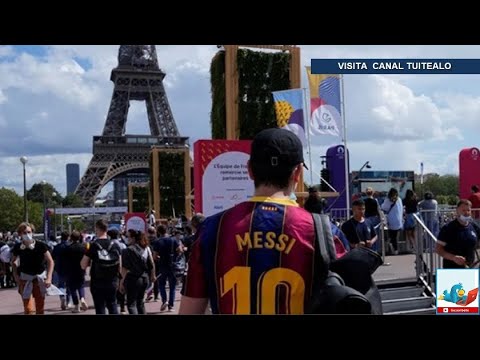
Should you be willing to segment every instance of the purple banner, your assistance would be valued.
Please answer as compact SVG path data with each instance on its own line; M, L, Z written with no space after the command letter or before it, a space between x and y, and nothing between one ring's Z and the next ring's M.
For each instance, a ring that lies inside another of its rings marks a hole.
M328 148L327 153L326 152L327 168L329 170L330 180L330 184L342 195L338 198L329 198L328 201L329 207L331 206L330 210L335 209L346 209L346 197L347 195L345 189L346 184L345 173L345 149L343 145L339 145Z

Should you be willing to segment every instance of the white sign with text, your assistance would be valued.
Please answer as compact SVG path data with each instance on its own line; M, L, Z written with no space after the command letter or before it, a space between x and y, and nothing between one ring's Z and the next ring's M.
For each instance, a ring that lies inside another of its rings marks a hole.
M243 152L231 151L222 154L214 158L208 165L204 172L202 181L203 197L203 212L205 216L209 216L230 208L249 199L254 194L254 184L248 175L247 163L249 159L249 154Z

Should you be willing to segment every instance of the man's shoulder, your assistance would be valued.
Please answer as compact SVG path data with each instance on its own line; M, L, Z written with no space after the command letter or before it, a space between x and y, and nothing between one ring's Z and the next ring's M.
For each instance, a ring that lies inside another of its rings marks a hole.
M478 205L480 202L480 193L475 193L471 194L468 198L469 201L475 204L472 205Z
M480 236L480 226L476 223L473 221L468 224L473 228L473 229L477 235L478 236Z
M12 250L12 251L16 252L20 251L21 243L22 242L16 242L18 243L14 243Z
M237 206L242 204L239 204L229 209L207 217L205 219L202 223L201 226L202 230L210 229L213 225L214 226L218 225L223 216L228 213L230 215L235 215Z
M83 250L84 252L86 249L86 247L84 243L76 242L74 243L73 243L67 247L68 251L68 252L77 251Z
M105 249L109 247L120 250L120 246L113 240L108 238L97 238L92 242L91 243L91 247L98 248L96 249L100 248Z
M332 222L330 223L332 234L335 235L341 233L342 231L337 225Z
M35 249L38 249L43 251L44 249L45 251L49 249L48 243L47 245L45 242L41 241L35 241Z
M442 227L441 231L446 232L454 231L460 227L458 226L462 225L455 219L453 220L452 220L447 223Z

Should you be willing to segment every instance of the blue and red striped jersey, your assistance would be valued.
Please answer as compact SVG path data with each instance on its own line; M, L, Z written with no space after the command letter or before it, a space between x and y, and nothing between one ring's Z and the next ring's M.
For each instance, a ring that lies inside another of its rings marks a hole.
M192 250L185 289L185 296L197 298L209 298L213 313L228 314L302 314L310 297L314 266L314 238L315 234L312 215L298 205L295 201L260 197L255 197L223 212L207 218L203 224Z

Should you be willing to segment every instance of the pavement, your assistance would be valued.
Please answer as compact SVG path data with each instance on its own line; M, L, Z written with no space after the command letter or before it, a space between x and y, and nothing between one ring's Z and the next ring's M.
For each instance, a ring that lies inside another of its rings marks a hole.
M61 310L61 306L59 296L46 296L45 303L45 315L71 315L75 316L82 315L95 315L95 311L93 305L93 301L89 287L85 287L86 302L89 306L88 310L75 314L72 313L71 309ZM23 314L23 304L20 296L16 288L12 289L0 289L0 315L4 315L8 314L13 315L19 315ZM181 297L180 292L181 287L177 286L176 293L176 299L172 311L165 311L161 312L160 309L162 303L161 301L155 302L153 300L145 303L146 311L148 315L177 315Z
M373 276L376 281L398 280L405 279L410 280L416 276L415 269L415 255L411 254L406 255L386 256L384 264L377 269ZM0 289L0 315L18 315L23 314L23 307L21 299L16 288L12 289ZM74 314L69 310L61 310L59 296L47 296L45 303L45 314L52 315L71 315L75 316L82 315L95 315L92 298L89 287L85 287L86 300L89 307L87 311ZM178 285L176 291L176 299L172 311L160 311L161 301L156 302L152 301L145 303L146 311L148 315L177 315L180 302L180 285Z

